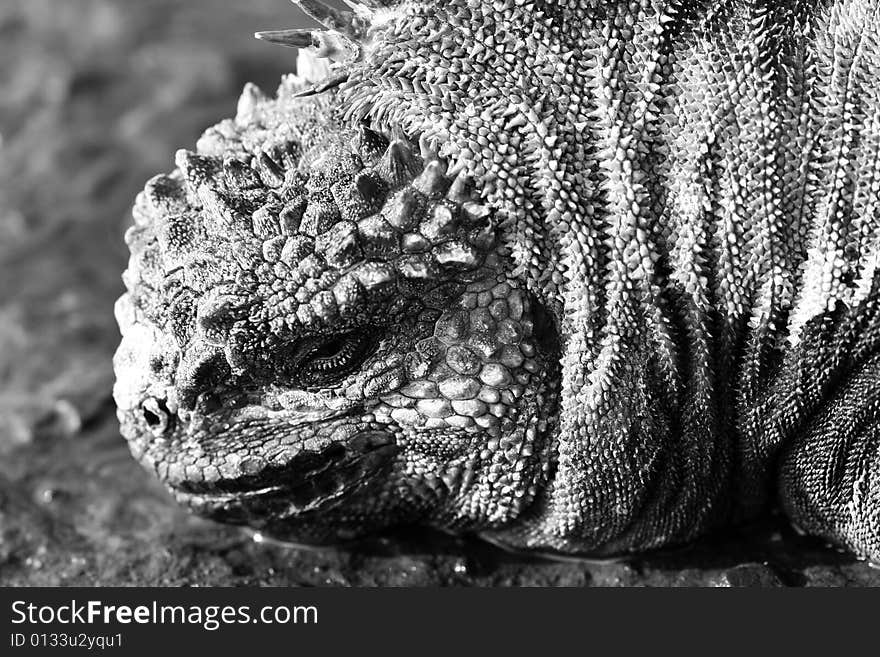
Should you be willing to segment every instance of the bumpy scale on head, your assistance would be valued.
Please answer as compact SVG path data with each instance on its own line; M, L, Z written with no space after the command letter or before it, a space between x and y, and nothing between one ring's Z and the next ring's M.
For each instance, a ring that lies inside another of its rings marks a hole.
M283 87L279 102L263 99L250 87L243 98L247 118L209 130L198 152L179 151L175 173L154 178L137 200L134 226L125 237L133 253L125 278L128 291L116 308L125 337L116 357L118 380L115 392L124 429L135 454L193 508L216 518L263 527L280 536L323 541L429 514L435 523L451 527L483 526L506 520L533 497L539 472L532 454L541 448L536 410L553 392L541 382L548 363L534 341L529 295L503 274L504 249L498 247L491 210L477 201L467 175L452 171L427 142L383 135L362 125L355 130L305 121L281 141L274 127L253 128L289 118L290 102L308 119L317 100L295 100L304 85L296 80Z

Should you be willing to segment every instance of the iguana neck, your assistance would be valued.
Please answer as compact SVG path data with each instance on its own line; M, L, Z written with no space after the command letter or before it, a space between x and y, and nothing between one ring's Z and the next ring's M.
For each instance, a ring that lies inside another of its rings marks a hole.
M554 313L562 339L558 478L576 488L590 476L589 490L614 485L610 478L622 478L616 456L585 474L583 464L567 459L564 445L575 442L616 443L613 452L648 452L676 437L690 446L718 444L717 458L707 458L698 478L712 478L727 448L719 438L721 422L729 422L735 388L748 398L771 369L782 340L807 251L807 214L818 192L805 171L816 141L813 89L807 85L815 64L806 26L810 16L754 4L708 10L676 2L539 4L532 12L512 2L497 11L492 3L457 1L435 6L406 5L401 14L375 27L375 38L341 90L345 118L386 129L425 134L441 144L442 152L479 179L483 197L497 210L512 271ZM631 459L633 463L659 463L659 453Z

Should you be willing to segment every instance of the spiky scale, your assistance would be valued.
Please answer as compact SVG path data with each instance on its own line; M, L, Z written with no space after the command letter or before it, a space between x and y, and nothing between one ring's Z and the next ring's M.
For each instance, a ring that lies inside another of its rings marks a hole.
M404 141L400 139L395 139L388 146L377 169L385 179L389 181L392 187L397 187L412 179L420 169L419 165L412 153L411 147Z

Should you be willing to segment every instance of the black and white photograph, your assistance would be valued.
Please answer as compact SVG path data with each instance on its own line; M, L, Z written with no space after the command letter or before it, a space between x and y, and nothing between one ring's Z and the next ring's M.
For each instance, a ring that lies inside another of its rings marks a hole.
M87 587L96 601L104 587L249 587L625 587L880 587L880 0L0 0L0 585L26 601L28 587ZM4 650L55 646L37 625L51 621L20 603L1 612L12 619ZM70 617L103 618L99 648L126 642L121 611L71 604ZM308 608L288 607L290 622L310 622Z

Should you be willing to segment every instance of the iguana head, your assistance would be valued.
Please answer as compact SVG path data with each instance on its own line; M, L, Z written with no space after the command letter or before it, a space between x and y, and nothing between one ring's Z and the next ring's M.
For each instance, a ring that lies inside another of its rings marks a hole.
M335 112L335 92L303 99L305 80L290 78L273 101L247 88L236 117L207 132L196 152L179 151L176 171L150 180L134 207L135 224L125 236L132 253L117 314L124 338L115 356L117 383L114 391L122 427L134 455L193 510L222 521L251 525L277 537L316 542L335 540L402 522L426 522L453 529L503 526L532 502L545 476L548 420L554 412L555 332L547 314L518 280L500 236L495 207L485 202L480 178L441 156L428 136L405 125Z

